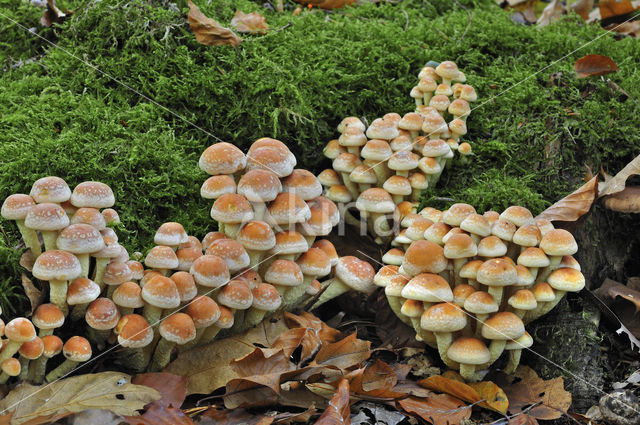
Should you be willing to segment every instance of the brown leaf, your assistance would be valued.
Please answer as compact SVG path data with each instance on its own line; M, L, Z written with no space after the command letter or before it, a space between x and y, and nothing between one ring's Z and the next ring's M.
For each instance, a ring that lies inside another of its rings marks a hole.
M636 337L631 339L633 345L635 345L637 340L640 336L640 320L638 320L638 313L640 310L640 292L637 291L610 279L605 279L604 283L594 293L595 296L614 312L618 319L622 322L623 326L626 330L618 331L619 335L622 332L631 332L630 337Z
M526 366L520 366L512 376L505 376L501 378L505 380L504 384L497 382L504 390L510 402L509 413L515 414L532 405L540 402L541 404L527 411L528 415L541 420L548 420L557 419L566 413L571 404L572 398L571 394L564 390L564 380L560 377L545 381L539 378L535 371Z
M594 0L578 0L569 6L570 9L574 11L586 21L589 19L589 15L594 5Z
M632 13L635 9L630 0L600 0L598 4L598 8L600 12L600 19L604 20L608 18L627 14Z
M132 384L128 375L117 372L105 372L96 374L86 374L64 379L40 386L34 386L27 384L21 384L8 394L0 403L0 411L10 411L12 425L50 423L70 414L88 409L107 409L121 415L134 415L146 405L161 398L160 393L155 389L145 386ZM0 417L0 422L7 416Z
M50 27L54 23L60 23L70 16L71 16L73 12L64 13L57 7L54 0L47 0L46 10L41 18L41 24L46 27Z
M295 328L289 330L281 335L272 345L272 349L277 350L282 349L288 357L296 350L298 346L302 345L302 349L300 358L300 362L304 363L310 360L320 347L321 341L315 329L311 328Z
M369 358L371 354L370 350L371 342L357 339L356 332L337 342L329 344L323 344L311 365L324 366L334 366L344 370L348 368L359 364Z
M574 65L574 69L577 74L577 78L584 78L609 74L609 73L618 71L618 67L612 59L607 56L592 54L591 55L587 55L577 60Z
M489 381L485 381L481 382L475 382L467 384L476 391L485 402L484 402L479 405L487 405L488 407L501 413L506 413L508 409L509 403L508 399L504 391L494 383Z
M610 31L614 31L621 34L636 38L640 35L640 21L636 20L634 21L624 22L620 24L618 23L614 23L607 26L604 28Z
M45 296L44 292L36 288L31 280L22 272L21 278L21 282L26 295L29 300L31 309L26 314L27 316L31 316L37 307L42 304L45 300Z
M198 425L235 425L239 424L248 425L269 425L275 421L273 417L262 416L247 412L246 410L240 409L227 409L217 408L214 406L205 411L200 417L198 421Z
M509 421L507 425L539 425L538 421L533 417L526 414L521 414L510 418Z
M151 406L150 406L142 416L125 416L126 422L130 425L195 425L191 418L178 408L155 403Z
M253 12L248 14L238 10L235 14L231 21L231 26L241 33L258 33L263 34L267 32L269 28L265 18L257 12Z
M191 28L198 42L205 45L223 45L227 44L236 47L242 42L242 39L229 29L222 26L216 21L204 15L194 3L189 0L189 12L187 17Z
M545 26L560 19L561 16L566 13L566 9L564 5L557 0L552 0L543 10L543 11L536 24L541 27Z
M583 215L587 213L590 209L597 196L598 188L598 177L596 176L575 191L553 204L537 216L537 218L546 219L552 221L576 221Z
M180 408L186 397L187 378L186 377L164 372L157 373L148 373L136 375L132 380L132 384L141 385L153 388L160 392L162 398L153 403L165 406L172 406L176 408Z
M339 384L334 396L330 399L329 405L316 422L316 425L350 425L349 383L347 379L342 379Z
M429 423L435 425L457 425L461 424L463 420L471 418L471 406L467 405L459 400L447 394L435 394L428 398L409 397L396 402L407 413L418 416Z
M476 403L482 400L486 400L477 405L502 413L506 413L509 403L507 397L502 389L492 382L484 382L472 384L467 384L463 382L436 375L424 379L418 382L418 384L430 390L445 393L467 402L472 403Z
M35 263L35 259L30 249L27 249L21 256L19 262L20 265L28 271L31 272Z
M231 379L239 377L230 367L231 361L247 355L255 349L255 343L269 348L287 328L281 316L275 316L262 322L257 326L244 334L225 339L217 340L210 344L194 348L188 351L180 353L177 359L168 365L164 371L188 377L187 395L196 393L208 394L219 388L224 387Z
M284 314L284 318L286 325L290 328L299 328L299 327L312 329L317 335L323 343L331 343L337 341L342 335L340 331L330 327L311 313L303 311L301 315L295 315L286 311Z
M599 197L610 195L620 192L625 189L627 179L632 176L640 174L640 155L638 155L619 172L614 177L605 179L605 181L600 185L599 192Z
M397 383L397 377L396 372L387 364L380 360L376 360L376 362L358 370L348 376L350 383L350 388L352 392L369 396L387 399L395 399L403 397L407 394L403 392L396 392L393 390Z

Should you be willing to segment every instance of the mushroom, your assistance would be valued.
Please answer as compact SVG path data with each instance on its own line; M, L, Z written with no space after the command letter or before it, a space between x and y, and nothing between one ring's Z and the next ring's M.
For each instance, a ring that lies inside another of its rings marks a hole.
M536 247L540 243L541 237L541 233L538 228L535 224L526 224L526 225L519 227L512 237L512 242L520 246L520 252L515 255L511 255L515 259L520 253L524 252L527 248L532 247Z
M176 254L177 259L178 257L178 270L188 272L196 259L203 255L202 249L197 247L182 247L177 249Z
M447 352L448 358L460 364L460 375L467 381L477 381L476 370L476 366L484 364L488 362L490 358L490 353L483 341L479 339L470 337L461 337L451 344Z
M179 262L177 257L173 249L167 246L163 246L157 245L152 248L146 256L144 261L144 265L155 270L162 274L163 276L167 276L170 270L177 269Z
M304 277L303 284L288 289L285 294L284 300L285 304L285 308L295 305L300 298L305 294L307 288L312 282L318 278L324 277L330 274L331 270L331 260L324 251L318 248L310 248L296 261Z
M88 361L91 357L92 353L91 346L88 340L79 336L72 336L63 346L63 354L66 359L62 364L45 376L45 382L50 383L71 373L80 363Z
M264 281L275 286L279 293L284 298L293 287L301 286L304 280L304 276L298 264L290 260L278 259L273 262L266 271L264 275Z
M426 175L422 173L416 171L409 174L409 181L412 188L411 200L415 202L419 201L421 193L428 188L428 179Z
M264 220L267 203L273 201L282 190L282 185L276 174L268 170L258 169L254 169L243 175L239 180L237 190L238 194L243 196L253 205L254 217L255 220Z
M69 200L71 196L71 190L65 181L61 178L54 176L49 176L38 179L34 182L30 191L30 195L38 204L43 203L53 203L60 204Z
M359 190L360 193L368 189L377 183L377 177L372 167L362 164L355 167L349 176L352 182L358 184ZM375 160L374 163L375 166Z
M535 295L530 291L526 289L522 289L515 292L507 301L509 305L513 310L514 313L521 319L523 319L526 313L533 310L537 307L537 303Z
M230 278L230 273L226 262L221 258L215 255L203 255L194 262L190 270L190 275L192 275L195 282L199 285L198 290L198 294L215 295L218 289L222 287L228 283Z
M462 267L467 261L469 259L476 256L478 252L477 247L472 238L465 234L455 234L446 241L443 252L445 257L453 260L455 285L461 284L462 282L459 272Z
M8 340L8 342L4 342L0 356L0 363L13 356L24 342L29 342L36 338L36 332L34 326L28 319L19 317L8 322L4 328L4 335Z
M219 306L214 300L207 296L202 295L198 295L186 306L185 313L189 315L193 321L196 330L196 334L195 338L181 346L179 351L185 351L194 346L199 342L205 330L217 322L221 315Z
M240 194L224 194L215 201L211 209L210 214L211 218L217 221L219 229L222 232L229 238L235 238L239 229L243 223L246 223L254 218L254 212L252 206L244 196Z
M256 325L262 321L267 313L278 310L282 303L282 300L277 290L273 285L266 283L260 283L258 286L252 289L253 299L251 307L246 311L243 325L243 329L247 329Z
M419 240L412 243L405 253L404 259L399 271L400 273L410 277L423 273L431 273L438 274L444 271L447 267L448 262L444 254L443 248L432 242L424 240Z
M111 261L107 266L105 270L103 281L108 287L107 293L107 297L111 297L118 286L130 280L132 276L132 273L127 264L123 262L117 262Z
M455 365L448 357L447 352L453 341L453 333L464 329L467 325L467 320L465 312L455 304L446 302L433 305L424 311L421 317L421 328L426 331L434 332L436 338L439 355L443 362L449 367L455 367Z
M208 232L204 237L202 240L201 244L201 248L206 251L211 245L211 244L217 240L222 239L228 239L228 237L222 232Z
M491 313L496 313L499 309L499 307L492 295L483 291L476 291L468 296L464 301L463 308L470 313L474 314L477 321L475 325L476 333L477 337L481 335L482 326Z
M103 290L105 285L103 279L105 270L110 261L120 255L121 251L121 247L116 240L107 236L103 236L103 240L105 244L104 248L97 252L91 253L92 257L96 258L93 281Z
M276 255L281 259L295 260L300 255L307 251L309 247L304 237L298 232L290 230L280 232L275 235L276 243L270 252L270 254Z
M522 349L528 348L533 345L533 340L529 333L525 331L522 336L514 340L508 341L505 346L505 350L509 351L509 361L503 371L507 374L513 374L517 368L519 364L521 356Z
M109 186L103 183L95 181L86 181L77 185L72 192L70 199L71 204L77 208L81 208L85 207L99 209L112 207L115 202L115 198L113 192Z
M373 121L369 126L366 131L366 136L370 139L376 139L391 140L398 136L399 132L397 127L397 123L402 118L398 115L396 120L386 116L382 118L378 118Z
M232 279L220 291L216 296L217 303L230 309L234 314L234 326L241 327L244 320L244 312L252 306L253 296L250 288L246 281L237 279Z
M396 205L403 201L404 197L411 195L412 191L411 185L407 177L397 175L389 177L383 184L383 189L391 195L393 200Z
M314 243L316 237L328 235L331 231L340 221L340 213L336 205L332 201L322 196L309 200L307 203L311 212L311 216L306 222L300 223L299 231L305 238L308 244L311 245Z
M102 236L98 230L87 224L71 224L60 232L56 240L56 245L59 249L64 250L76 255L81 265L81 277L88 277L89 269L89 254L103 249L105 245Z
M98 209L90 207L83 207L77 209L71 217L70 220L70 224L87 224L95 228L102 233L103 232L108 232L107 234L103 234L103 236L107 235L113 238L117 241L117 235L113 229L107 230L105 218Z
M149 354L143 349L151 344L154 338L153 330L145 318L137 314L129 314L121 317L121 318L113 332L118 335L118 343L125 348L125 363L127 367L135 371L140 372L145 369L149 361Z
M334 139L329 141L323 150L324 156L332 160L336 158L341 154L347 152L345 148L340 145L338 139Z
M180 296L174 282L169 278L158 274L148 281L142 288L142 297L145 302L144 311L144 317L152 327L156 326L160 319L163 309L170 309L178 307L180 303Z
M28 211L24 220L24 225L33 230L39 230L43 237L45 250L55 250L58 232L68 226L70 222L69 218L63 209L58 204L50 203L43 203L31 206Z
M45 252L36 259L32 270L33 276L41 280L49 281L50 287L50 301L57 306L66 315L68 311L68 307L66 303L67 287L67 282L75 279L81 275L81 266L79 260L72 254L68 252L59 250L52 250Z
M2 374L0 374L0 384L5 384L10 377L14 377L20 375L21 371L21 364L19 360L15 358L9 358L1 361L1 366Z
M232 144L225 142L220 142L208 147L201 155L199 159L199 165L200 169L211 175L216 175L227 174L231 175L244 169L246 165L246 158L243 152Z
M533 217L531 213L527 208L520 206L510 206L501 213L500 216L501 219L506 220L512 223L517 227L521 227L525 225L530 224L534 221Z
M29 380L36 384L41 384L44 379L47 363L49 359L57 355L62 351L63 343L59 337L54 335L46 335L41 338L43 346L43 351L40 357L29 365Z
M40 244L35 230L25 226L25 219L29 210L35 205L35 202L31 196L23 194L13 194L5 199L0 210L0 214L4 219L16 221L17 226L24 241L27 248L29 248L34 258L37 258L42 252Z
M364 135L364 130L355 126L347 126L343 131L338 140L339 144L347 149L348 152L354 155L358 156L360 151L360 147L364 146L367 142L367 138L365 134Z
M350 290L353 290L367 294L371 293L376 288L373 284L373 280L375 273L374 269L369 263L352 256L341 257L335 268L335 277L326 284L326 288L322 294L314 304L312 308L317 308L324 303Z
M411 91L410 93L410 97L414 98L416 106L416 108L422 106L422 100L423 102L424 93L417 87L419 86L414 86Z
M230 329L234 324L234 315L233 311L229 308L223 305L219 305L220 312L220 316L218 320L212 325L205 329L202 336L198 342L198 345L206 344L214 340L220 331L224 329Z
M19 379L24 381L27 377L28 373L29 362L37 359L41 357L43 353L44 349L44 345L42 340L38 336L31 341L23 343L20 347L18 351L20 355L21 373L20 371Z
M249 150L247 157L247 165L246 169L249 171L256 169L268 170L277 175L277 177L282 178L291 174L296 164L295 156L292 155L285 146L284 149L273 146L264 146Z
M121 221L119 215L116 210L115 210L111 208L107 208L101 211L101 213L107 226L115 226L121 223Z
M552 302L545 303L541 310L535 313L541 316L546 314L556 306L562 298L566 292L578 292L584 288L585 284L585 277L581 272L573 268L560 268L553 271L549 276L547 280L548 284L555 290L555 298Z
M326 188L342 184L342 180L336 171L332 169L324 169L317 177L318 181Z
M333 169L341 175L344 184L351 194L354 199L357 198L359 193L357 185L350 180L350 174L361 162L358 156L350 153L343 153L334 159L332 165Z
M359 118L352 116L344 118L337 127L337 131L341 133L343 133L346 128L351 127L355 127L360 129L363 131L365 130L365 126Z
M398 273L396 268L390 268L390 266L384 266L374 278L374 283L378 286L384 287L385 294L388 304L397 317L407 325L412 326L410 319L404 315L401 311L402 306L406 300L401 295L402 291L409 281L407 277Z
M488 318L484 323L481 333L483 338L491 340L489 350L491 355L487 365L489 365L496 361L500 356L503 351L507 341L516 339L521 337L525 333L524 325L521 319L513 313L509 312L499 312Z
M154 236L154 243L157 245L161 245L168 246L175 250L182 244L188 241L188 236L181 224L176 222L166 222L159 227Z
M458 78L460 73L457 66L454 62L450 61L442 61L435 69L436 73L442 78L442 82L447 85L451 85L451 80Z
M285 154L293 165L294 167L297 163L297 160L295 156L289 149L286 144L276 139L271 138L267 137L262 137L253 142L249 148L247 152L248 156L252 154L259 148L267 147L275 149L280 151Z
M64 323L65 317L62 311L54 304L41 304L36 309L32 317L32 322L39 330L39 336L41 337L53 334L54 330L61 327Z
M393 248L388 251L382 256L382 261L384 264L391 265L400 266L404 258L404 253L401 249Z
M230 273L236 273L248 267L250 263L250 257L242 244L232 239L217 239L207 249L205 255L214 255L224 260L228 268Z
M160 371L169 363L172 349L176 345L183 345L196 338L196 329L193 321L190 316L184 313L176 313L163 319L159 327L159 332L162 337L157 345L149 368L150 371L155 372Z
M271 227L266 222L260 221L252 221L243 226L238 233L237 237L237 241L241 243L246 249L250 259L249 268L257 269L258 266L264 253L274 247L276 242L275 235Z
M382 188L371 188L361 193L356 202L356 207L366 219L369 213L372 215L370 221L374 235L387 237L391 229L390 230L387 220L386 214L392 213L396 207L390 194Z
M128 281L117 287L117 288L113 293L112 298L113 302L117 305L122 316L132 314L135 309L144 307L144 301L141 294L142 289L136 282Z
M268 206L268 223L279 229L289 229L295 224L304 222L310 219L311 215L310 209L306 202L292 192L284 192L279 194Z
M553 229L545 234L542 238L539 246L549 258L550 264L538 275L537 282L541 282L547 280L547 278L558 266L562 260L563 256L576 254L578 248L575 239L571 233L563 229Z
M435 244L443 246L445 243L442 239L451 231L451 227L445 223L441 222L434 222L434 224L425 230L424 235L424 239Z
M420 324L420 318L424 310L423 303L418 300L406 299L404 302L400 311L403 316L409 319L416 333L416 340L423 342L436 349L437 345L435 336L432 332L428 332L421 329Z
M188 272L183 271L179 271L170 276L170 278L175 284L177 289L180 296L181 304L179 305L184 306L188 303L198 295L198 289L193 275Z
M478 256L488 259L494 258L501 257L506 255L508 250L508 246L497 236L492 235L484 238L479 241L478 246Z
M459 276L464 279L466 279L468 284L477 290L479 289L479 285L476 279L477 275L477 271L484 261L480 260L473 260L464 264L461 268L459 272Z
M310 200L322 195L322 186L320 181L310 171L302 169L294 169L292 173L282 180L282 188L283 192L287 192L295 194L303 200Z
M201 197L207 199L216 199L225 194L230 193L236 193L236 184L233 178L228 175L216 175L208 178L202 185L200 191Z
M393 154L393 152L388 142L380 139L373 139L368 141L361 151L361 155L363 159L369 161L374 161L373 167L371 167L376 175L378 185L382 185L390 175L390 173L386 163Z
M517 269L507 261L501 258L485 261L478 269L476 278L478 282L487 286L488 286L488 291L494 298L497 305L501 304L503 289L505 286L514 285L517 280Z
M112 329L116 327L120 319L120 315L118 308L112 300L108 298L96 298L89 306L85 314L85 319L89 327L88 332L89 339L93 341L100 350L104 347L108 339L112 332Z

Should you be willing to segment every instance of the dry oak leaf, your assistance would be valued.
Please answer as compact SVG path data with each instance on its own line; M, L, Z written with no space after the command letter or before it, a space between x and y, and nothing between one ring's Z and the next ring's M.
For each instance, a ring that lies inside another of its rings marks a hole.
M223 45L227 44L236 47L242 42L242 38L238 36L231 30L222 26L216 21L204 15L194 3L189 0L188 5L189 5L188 22L198 42L205 45Z
M585 78L595 76L605 75L609 73L618 71L618 67L612 59L604 55L590 54L592 55L587 55L577 60L574 65L574 69L577 74L577 78Z
M131 384L129 375L117 372L104 372L96 374L87 374L64 379L40 386L34 386L27 384L20 385L8 394L0 403L0 412L11 413L0 417L0 423L9 416L11 425L26 424L33 425L53 422L71 414L89 409L108 409L119 415L135 415L147 404L160 399L162 395L156 390L146 386Z
M600 0L598 4L598 8L600 12L600 19L604 20L608 18L617 16L624 15L631 13L636 9L632 4L630 0Z
M541 27L545 26L560 19L563 14L566 13L566 9L564 5L558 0L552 0L543 10L543 11L536 24Z
M371 342L363 340L357 339L355 331L354 333L339 341L334 343L323 344L311 364L313 366L334 366L343 370L359 364L368 359L371 354L370 348Z
M350 408L349 381L346 379L342 379L339 383L334 395L330 400L328 406L316 422L316 425L350 425Z
M237 10L231 21L231 26L241 33L258 33L263 34L268 31L269 27L264 16L257 12L253 12L248 14L241 11Z
M599 188L599 197L610 195L623 191L625 188L626 182L629 177L640 174L640 155L638 155L619 172L613 178L606 178Z
M507 381L501 385L510 400L509 413L516 414L520 412L533 404L540 402L541 404L527 411L528 415L541 420L551 420L560 418L564 414L566 414L572 402L572 395L564 389L564 381L560 376L547 381L542 380L533 369L526 366L519 366L514 375L503 377Z
M575 191L555 203L539 214L536 218L545 219L552 221L575 221L588 212L597 197L598 187L598 177L596 176Z
M472 405L467 405L456 398L446 394L434 394L427 398L418 398L413 396L397 401L397 404L407 413L418 416L429 423L436 425L457 425L461 424L463 420L471 418Z
M300 315L296 315L285 311L284 316L284 321L289 328L308 328L313 330L323 343L331 343L337 341L342 336L341 332L327 325L322 321L311 313L307 312L304 312Z
M473 387L463 382L437 375L435 375L419 381L419 385L430 390L448 394L464 401L471 403L476 403L480 406L503 413L506 413L509 403L508 398L502 389L492 382L486 382L476 383Z

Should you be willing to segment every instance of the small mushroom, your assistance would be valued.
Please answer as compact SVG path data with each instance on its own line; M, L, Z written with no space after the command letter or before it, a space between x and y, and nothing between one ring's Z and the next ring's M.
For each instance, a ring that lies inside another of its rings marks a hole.
M461 337L451 344L447 352L448 358L460 364L460 375L467 381L477 381L476 366L484 364L488 362L490 358L490 353L483 341L477 338L467 337Z
M71 373L80 363L88 361L91 357L92 353L91 346L88 340L79 336L73 336L63 345L63 354L66 359L62 364L45 376L45 382L50 383Z
M196 338L196 329L193 321L190 316L184 313L176 313L164 318L159 327L159 332L162 337L157 345L149 368L150 371L155 372L159 371L169 363L172 349L176 345L183 345Z

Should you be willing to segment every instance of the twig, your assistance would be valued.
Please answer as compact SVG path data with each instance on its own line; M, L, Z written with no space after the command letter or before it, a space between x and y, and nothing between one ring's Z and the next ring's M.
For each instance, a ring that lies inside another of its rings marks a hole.
M458 42L462 40L464 38L470 27L472 22L472 16L469 10L464 6L457 0L454 0L455 3L467 13L468 17L468 23L462 35L459 39L457 39Z
M408 29L409 23L409 18L408 14L404 9L400 9L400 11L405 15L406 23L405 21L404 31L405 33Z

